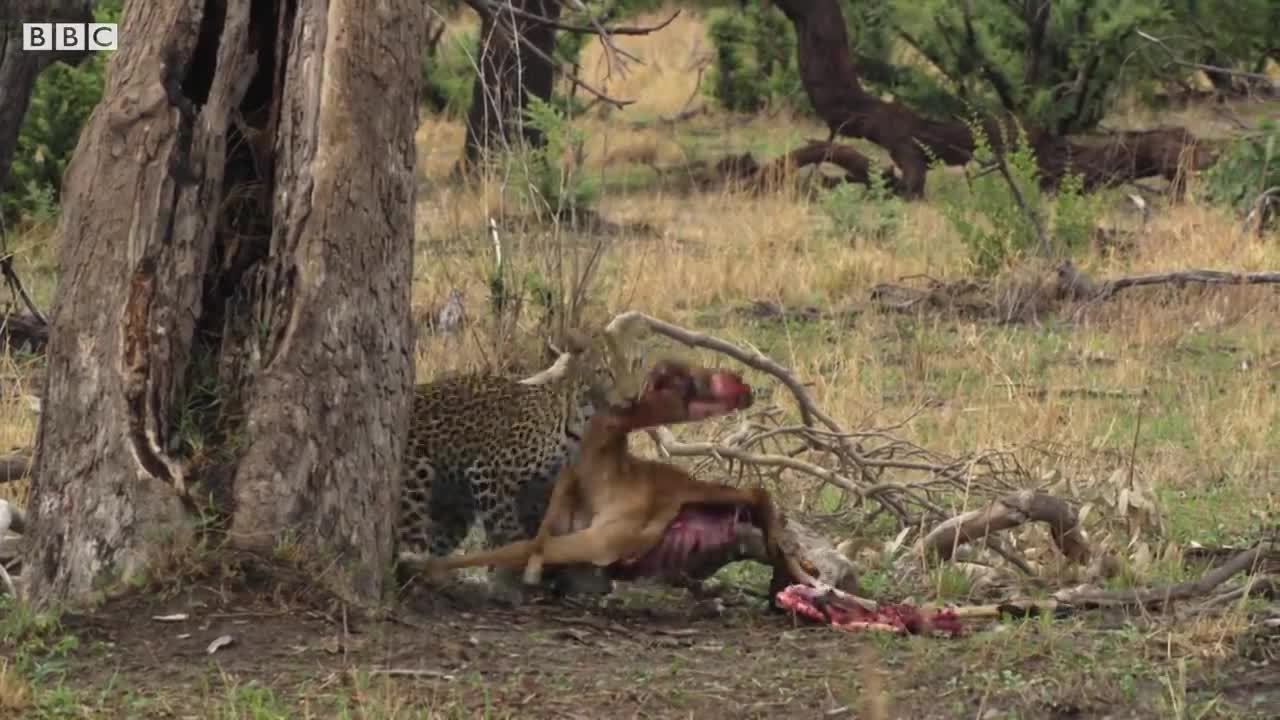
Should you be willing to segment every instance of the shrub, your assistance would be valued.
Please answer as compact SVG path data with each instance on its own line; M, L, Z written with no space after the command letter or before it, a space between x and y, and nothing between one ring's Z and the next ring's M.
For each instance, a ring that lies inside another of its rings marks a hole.
M939 195L942 213L969 249L969 261L977 273L990 276L1039 247L1039 236L1029 212L1041 221L1051 245L1050 252L1055 255L1067 255L1085 246L1093 230L1100 208L1098 197L1084 194L1082 179L1077 175L1066 175L1055 193L1047 199L1039 184L1040 175L1037 160L1022 128L1005 143L1009 149L1004 158L1010 176L1027 209L1021 206L1003 175L992 168L994 157L989 139L976 123L971 123L976 148L973 159L965 169L970 179L968 193L956 187L944 187Z
M1259 230L1271 226L1280 214L1277 210L1280 196L1272 196L1262 202L1262 207L1258 208L1263 193L1280 186L1280 124L1269 118L1260 123L1259 133L1237 140L1227 147L1205 174L1204 195L1212 202L1231 207L1243 216L1257 209L1261 210L1257 219Z
M832 221L835 231L842 237L862 235L876 241L882 241L891 238L899 229L903 216L903 201L891 191L885 178L877 173L873 173L870 186L846 182L829 189L819 197L819 206Z

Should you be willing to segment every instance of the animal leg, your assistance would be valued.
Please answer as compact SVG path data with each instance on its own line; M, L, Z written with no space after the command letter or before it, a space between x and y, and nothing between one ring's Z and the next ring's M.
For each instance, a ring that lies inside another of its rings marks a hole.
M526 584L534 585L541 582L544 559L544 548L553 531L557 529L564 531L569 529L573 513L573 503L576 498L576 477L570 464L566 463L557 474L546 510L537 532L533 539L529 557L524 567L523 580Z
M600 566L607 566L622 558L641 555L659 541L666 525L650 522L642 515L631 514L617 516L582 530L563 535L556 535L546 538L542 548L544 563L558 565L577 563L590 563ZM433 575L457 568L486 565L519 569L526 564L535 545L532 540L514 542L494 550L444 558L432 558L427 562L428 573Z

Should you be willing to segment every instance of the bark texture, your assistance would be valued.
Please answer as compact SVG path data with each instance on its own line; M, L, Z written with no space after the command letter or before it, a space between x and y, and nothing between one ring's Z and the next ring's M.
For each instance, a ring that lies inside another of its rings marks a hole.
M535 21L523 14L506 13L497 18L487 13L481 13L479 72L473 85L471 104L466 118L463 163L469 165L484 158L491 149L503 147L505 142L520 136L532 145L539 146L544 142L543 134L523 121L523 114L530 96L550 100L556 72L554 66L516 40L510 28L547 57L553 57L556 33L554 26ZM562 13L559 0L514 0L511 7L524 13L557 21Z
M87 56L87 52L23 52L22 47L21 27L18 21L8 25L9 19L25 22L92 22L93 0L4 0L12 9L12 16L7 9L0 13L0 20L6 23L0 26L0 189L4 185L11 167L22 123L29 105L36 78L43 69L58 61L76 65Z
M397 464L402 451L412 375L408 304L412 264L414 135L424 16L409 0L304 0L271 4L246 0L129 1L125 6L121 47L110 65L102 103L94 110L66 173L59 247L62 272L52 313L43 411L38 430L26 575L33 600L80 599L102 581L134 579L190 536L194 497L215 497L234 545L259 550L292 538L314 562L330 569L321 579L331 589L354 599L377 599L390 563ZM219 386L207 440L224 445L226 472L212 473L176 432L198 388L210 385L214 367L234 369L239 384Z

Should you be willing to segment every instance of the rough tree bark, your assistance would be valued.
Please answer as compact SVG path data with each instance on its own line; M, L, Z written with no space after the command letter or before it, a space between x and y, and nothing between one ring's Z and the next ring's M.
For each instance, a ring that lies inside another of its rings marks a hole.
M924 117L898 101L887 102L863 90L850 50L845 20L838 0L772 0L794 25L797 39L798 68L805 91L817 113L835 135L866 139L886 149L902 174L903 195L910 197L923 196L929 160L924 148L950 166L968 163L976 149L969 126L958 119L938 120ZM1055 188L1066 172L1082 174L1086 189L1159 174L1172 182L1181 177L1184 159L1193 170L1205 168L1215 159L1211 151L1199 146L1192 133L1179 129L1118 133L1093 144L1078 144L1040 128L1025 126L1029 142L1040 162L1042 184ZM983 128L995 152L1001 152L1004 138L1016 136L1011 116L983 118Z
M394 507L412 380L409 295L412 266L415 113L426 20L413 0L298 0L279 4L242 0L127 1L119 50L110 63L102 102L92 114L66 174L59 236L60 281L54 305L33 480L25 578L33 602L81 600L93 589L142 577L194 534L193 506L212 497L232 546L258 551L291 539L331 590L354 601L377 600L391 564ZM222 460L214 466L175 430L184 416L198 422ZM212 415L192 414L192 398L202 399Z
M530 95L545 101L550 100L555 78L554 66L516 40L511 33L511 28L546 57L553 57L557 30L551 25L533 20L528 15L543 17L555 23L561 15L561 3L557 0L512 0L510 7L525 14L505 13L499 21L491 14L476 7L482 21L479 38L479 71L473 85L471 103L467 114L462 167L468 167L483 159L492 148L499 147L519 134L527 142L536 147L544 142L543 133L522 120Z
M76 65L88 56L86 51L23 52L20 22L91 22L94 0L6 0L6 4L12 3L12 15L0 14L0 56L0 189L4 186L11 166L23 120L39 73L56 61Z

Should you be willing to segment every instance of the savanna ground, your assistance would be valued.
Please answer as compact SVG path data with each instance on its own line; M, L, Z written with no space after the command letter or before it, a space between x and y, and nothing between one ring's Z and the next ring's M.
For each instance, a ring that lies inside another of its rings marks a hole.
M920 446L959 456L984 447L1016 450L1042 475L1056 468L1081 482L1108 477L1131 460L1153 490L1164 528L1143 538L1153 550L1110 583L1167 583L1204 572L1180 552L1191 542L1218 545L1248 541L1278 514L1280 295L1271 287L1132 290L1091 313L1086 324L1002 325L953 317L880 313L864 305L872 286L915 274L954 279L968 275L965 248L933 202L911 203L888 239L837 232L809 193L693 192L656 174L648 163L671 166L748 150L767 158L827 131L809 121L780 114L745 119L712 114L646 130L629 125L683 109L693 89L695 59L708 50L704 27L689 11L654 37L619 39L648 64L608 83L611 94L639 100L623 114L584 117L588 173L599 186L598 211L615 224L649 223L606 236L502 225L503 249L515 277L549 278L548 254L581 261L602 237L604 252L590 292L597 316L634 309L756 348L793 369L827 411L853 428L910 420L896 432ZM625 586L606 609L541 602L518 610L444 603L393 622L360 621L304 601L298 585L208 567L188 580L83 614L36 618L11 605L0 621L0 713L24 717L761 717L790 712L798 717L1280 717L1280 672L1249 628L1266 602L1246 600L1210 611L1003 621L959 640L848 634L763 612L761 599L748 596L719 617L695 616L684 593ZM510 349L488 325L486 299L494 259L487 218L502 216L518 191L496 179L477 194L445 180L462 144L461 123L427 117L421 128L415 311L424 315L456 286L475 322L460 336L420 338L418 378L506 361ZM1090 247L1075 261L1098 277L1199 267L1245 270L1280 269L1280 237L1244 235L1230 214L1197 203L1157 205L1145 225L1120 191L1110 191L1100 223L1131 232L1132 248L1122 254ZM982 599L981 590L954 569L935 568L907 587L894 582L876 560L885 525L857 523L865 508L821 525L838 539L850 536L869 549L859 556L864 588L876 597L960 601ZM27 400L40 370L38 360L6 355L0 358L0 449L31 444L36 418ZM47 307L54 280L49 227L35 226L18 237L19 269ZM1179 122L1211 137L1231 127L1209 108L1156 117L1141 110L1117 113L1113 127ZM805 322L759 319L734 311L756 299L858 312ZM841 500L798 477L783 487L790 506L806 491L828 512ZM733 565L718 576L727 585L763 589L757 569ZM765 402L792 403L766 376L751 374ZM931 174L931 191L963 179L953 170ZM1245 118L1278 109L1245 104L1234 110ZM601 76L595 47L583 68ZM226 634L233 642L209 654L209 643ZM21 498L21 485L0 491Z

